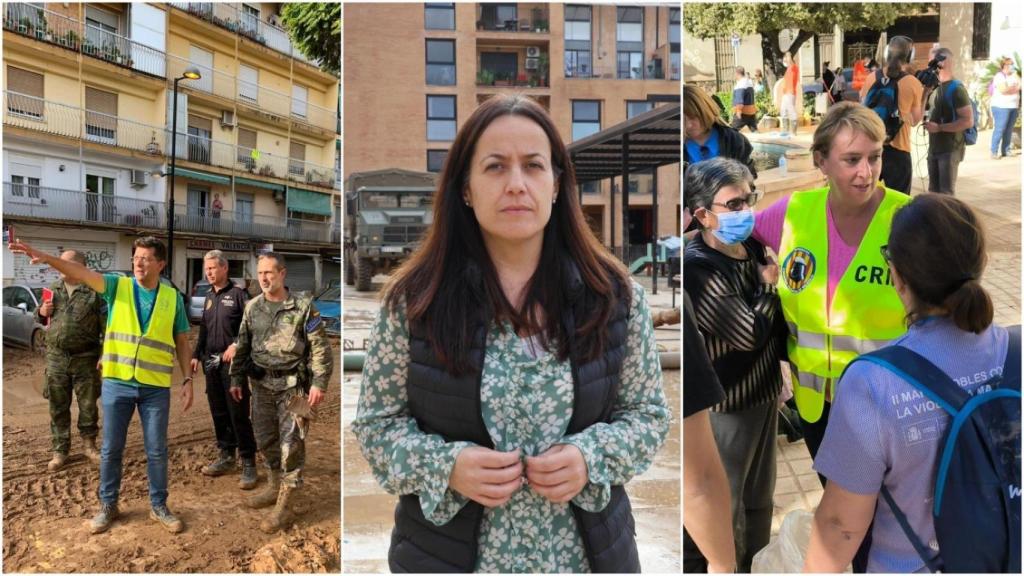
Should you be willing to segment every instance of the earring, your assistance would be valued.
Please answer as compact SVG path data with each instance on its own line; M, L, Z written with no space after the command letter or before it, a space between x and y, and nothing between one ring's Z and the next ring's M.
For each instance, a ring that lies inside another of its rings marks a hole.
M552 203L553 204L555 204L557 200L557 195L555 196L553 196Z
M464 202L467 207L471 207L471 205L468 199L464 199Z

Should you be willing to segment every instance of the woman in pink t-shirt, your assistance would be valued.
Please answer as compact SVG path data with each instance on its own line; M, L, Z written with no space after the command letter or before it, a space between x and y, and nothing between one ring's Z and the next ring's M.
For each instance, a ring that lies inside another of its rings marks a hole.
M783 277L779 283L779 296L794 298L812 282L815 269L820 270L817 280L826 279L824 311L811 312L825 317L827 326L840 325L849 330L808 335L806 331L820 328L799 325L799 320L787 312L786 319L790 326L790 359L804 387L822 388L825 407L801 415L806 441L813 458L816 454L827 424L835 376L804 374L794 356L794 347L814 347L803 342L817 336L830 355L830 369L839 369L837 357L845 357L840 342L854 341L854 346L869 346L875 343L867 338L857 318L830 316L834 311L863 310L875 316L873 308L889 310L887 319L895 336L903 331L902 316L891 317L891 307L899 307L898 299L889 282L880 274L879 282L861 287L853 283L853 276L847 279L838 304L835 299L837 289L855 258L859 264L851 274L869 281L871 265L862 271L864 261L884 269L877 247L866 246L862 254L857 253L871 228L871 243L886 236L893 212L909 200L906 195L884 188L879 182L882 148L885 135L884 125L876 114L858 103L840 101L830 109L815 133L812 148L815 164L828 179L828 187L789 195L756 214L753 237L774 250L783 260L784 276L798 274L785 266L787 255L805 259L810 270L803 278ZM801 194L801 207L818 201L822 211L795 212L791 200ZM811 229L827 230L827 242L813 236ZM789 235L789 246L783 246L784 229ZM800 300L800 306L816 305L809 299ZM814 403L802 405L798 394L797 403L801 411ZM872 256L878 257L877 263L868 260ZM820 217L826 222L813 222Z

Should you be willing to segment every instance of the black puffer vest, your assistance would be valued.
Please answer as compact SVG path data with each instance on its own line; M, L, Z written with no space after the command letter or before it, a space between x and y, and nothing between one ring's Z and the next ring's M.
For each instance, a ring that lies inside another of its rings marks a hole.
M449 373L435 355L422 326L410 325L410 363L407 383L408 405L422 431L440 435L448 441L470 441L489 448L494 447L482 418L480 392L488 320L480 317L469 356L473 370L457 378ZM439 573L469 573L476 567L479 530L484 511L484 506L471 501L447 524L437 527L423 516L418 495L402 495L396 509L389 556L389 566L392 572ZM590 362L579 362L582 355L575 341L570 340L570 358L574 383L573 413L567 430L568 434L577 433L596 423L609 421L620 382L620 374L625 355L628 310L620 288L619 303L607 328L607 343L604 355ZM637 573L640 569L635 537L635 525L629 501L622 486L612 486L609 505L599 513L592 513L570 504L584 543L591 570L596 573ZM575 265L570 264L563 274L568 300L563 321L569 335L588 318L595 307L594 299L585 286ZM479 273L471 264L466 280L480 286Z

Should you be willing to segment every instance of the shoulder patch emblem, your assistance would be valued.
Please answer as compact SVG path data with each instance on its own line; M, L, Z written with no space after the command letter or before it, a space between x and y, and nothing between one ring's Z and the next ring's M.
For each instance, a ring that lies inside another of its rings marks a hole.
M799 247L797 247L789 253L783 261L782 270L784 280L787 287L792 293L799 293L810 283L814 276L816 269L816 261L814 256L809 250Z
M209 310L212 306L212 300L208 299L206 301L205 309Z
M308 333L313 331L320 325L322 321L322 317L318 314L310 319L305 326L305 331Z

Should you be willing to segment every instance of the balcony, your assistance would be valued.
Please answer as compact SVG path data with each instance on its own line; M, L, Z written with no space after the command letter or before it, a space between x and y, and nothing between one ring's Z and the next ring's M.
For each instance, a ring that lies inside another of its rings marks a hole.
M3 26L5 30L77 52L122 67L158 77L165 77L165 53L115 33L85 24L78 20L52 11L20 3L8 3L4 8Z
M211 23L289 56L307 63L315 67L320 67L317 63L308 58L293 46L287 31L262 20L255 15L241 10L239 5L235 3L203 2L170 2L169 5Z
M166 228L165 204L161 202L81 191L15 184L3 182L3 213L5 217L18 217L50 221L114 227L144 228L157 230Z
M208 94L236 102L242 106L246 106L267 114L290 120L300 125L305 125L334 134L338 126L338 116L335 111L293 98L290 94L281 93L255 83L248 82L231 75L206 66L194 64L188 60L175 55L168 55L169 78L180 77L189 66L196 66L200 71L202 77L198 80L183 81L179 83L179 89L185 89L194 93Z
M161 146L163 127L145 124L119 117L9 91L4 91L4 125L53 135L85 140L143 153L152 156L162 156L164 152Z
M477 31L495 32L545 34L549 32L549 12L546 5L538 3L518 3L503 4L477 3L476 20Z
M207 235L220 235L235 238L245 238L294 241L326 244L331 243L331 223L302 220L280 216L260 215L224 210L219 211L216 218L213 211L208 208L182 205L175 205L175 230L181 232L189 232Z
M305 185L334 189L337 183L334 168L300 160L272 154L255 149L216 141L199 135L179 133L176 153L180 159L199 164L223 168L254 175L287 180ZM170 134L168 130L166 146L170 150Z
M19 218L109 228L162 231L167 227L166 203L129 197L3 182L3 215L7 218ZM340 228L332 223L290 219L286 221L283 216L259 215L222 210L216 218L209 209L182 205L175 205L175 230L179 232L218 235L239 239L286 240L326 244L330 244Z

